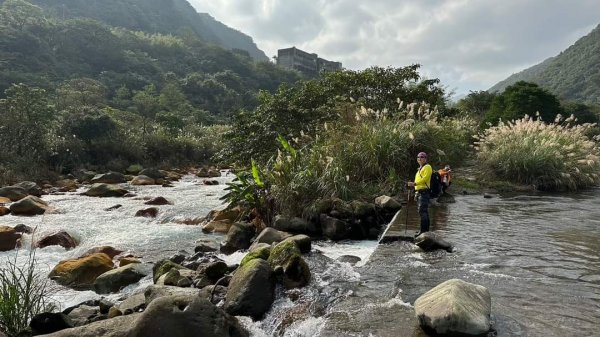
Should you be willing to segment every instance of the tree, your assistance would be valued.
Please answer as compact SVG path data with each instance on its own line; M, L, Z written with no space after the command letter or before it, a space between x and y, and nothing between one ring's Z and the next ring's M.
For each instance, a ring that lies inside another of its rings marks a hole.
M154 120L156 114L160 109L159 101L156 93L156 89L154 85L147 85L143 91L139 91L134 95L133 100L134 105L137 113L142 117L143 123L143 133L147 135L148 131L147 127L149 122Z
M463 113L477 118L482 119L487 112L490 108L493 100L496 96L496 93L491 93L487 91L470 91L468 95L461 99L457 103L457 108Z
M43 11L40 7L23 0L6 0L0 7L0 25L5 24L17 30L22 31L28 24L38 24L44 21Z
M564 112L566 119L572 115L577 119L577 123L581 124L586 123L598 123L600 115L600 106L596 105L587 105L582 103L576 102L567 102L563 104Z
M96 80L88 78L78 78L76 79L68 80L57 89L57 93L58 109L61 110L70 107L97 106L100 107L106 105L106 89L102 83Z
M485 116L485 121L495 124L501 119L506 121L520 118L525 115L534 116L538 114L545 121L549 122L554 121L556 115L563 112L558 98L545 89L540 87L536 84L523 81L520 81L506 88L504 92L495 97L492 102L490 109Z

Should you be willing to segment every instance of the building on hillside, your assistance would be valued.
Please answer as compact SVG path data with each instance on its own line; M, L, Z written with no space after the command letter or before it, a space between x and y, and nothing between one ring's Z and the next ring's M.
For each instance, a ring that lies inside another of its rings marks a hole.
M282 49L278 49L277 64L285 68L297 70L308 75L316 75L322 71L334 71L342 69L342 63L331 61L321 58L315 53L309 53L296 48L295 46L290 48Z

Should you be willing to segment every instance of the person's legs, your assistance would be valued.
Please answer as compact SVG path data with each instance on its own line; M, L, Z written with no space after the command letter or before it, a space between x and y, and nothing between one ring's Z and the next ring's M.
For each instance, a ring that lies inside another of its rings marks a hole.
M420 223L420 233L429 231L430 221L428 212L428 208L430 197L429 191L419 193L418 210L420 217L421 222Z

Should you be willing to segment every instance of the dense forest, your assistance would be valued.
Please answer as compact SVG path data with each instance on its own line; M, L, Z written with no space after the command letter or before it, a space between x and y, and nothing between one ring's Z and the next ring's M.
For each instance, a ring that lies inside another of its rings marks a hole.
M206 148L219 142L203 139L222 132L224 127L211 125L226 123L232 115L241 109L251 110L258 105L257 93L261 90L274 92L281 83L293 83L300 79L300 74L282 69L267 61L256 61L246 51L225 49L215 44L206 42L196 35L151 33L112 26L90 19L56 17L43 8L23 0L6 0L0 7L0 97L2 144L7 144L0 160L4 174L11 172L21 175L40 176L33 172L51 162L50 167L60 172L82 165L101 165L120 170L128 163L178 163L182 161L199 162L210 158L213 151ZM21 158L28 169L21 168L16 159Z
M537 65L513 75L492 87L491 92L502 91L507 87L519 81L533 82L549 90L561 99L578 101L596 104L600 104L600 24L591 32L580 39L567 49L556 56L552 57Z

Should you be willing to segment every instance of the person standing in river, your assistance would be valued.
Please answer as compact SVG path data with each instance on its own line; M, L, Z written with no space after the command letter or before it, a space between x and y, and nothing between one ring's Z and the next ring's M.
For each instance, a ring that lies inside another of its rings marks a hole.
M430 198L430 188L432 171L432 167L427 162L427 154L424 152L420 152L417 156L417 160L419 167L415 177L414 182L408 182L408 187L414 187L417 200L418 210L420 217L420 230L417 234L417 236L425 232L429 232L430 222L428 210Z

